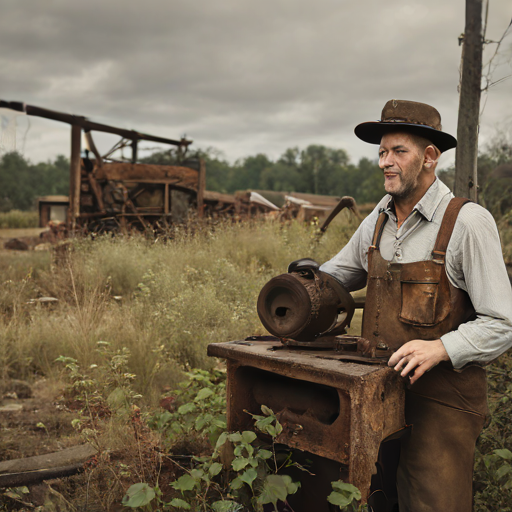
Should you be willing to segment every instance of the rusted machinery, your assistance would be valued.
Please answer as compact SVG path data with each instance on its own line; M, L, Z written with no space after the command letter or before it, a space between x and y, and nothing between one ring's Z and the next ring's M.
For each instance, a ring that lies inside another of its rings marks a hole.
M70 185L68 204L67 225L69 231L109 231L154 228L164 225L184 222L191 212L201 217L204 211L205 165L203 159L185 160L187 149L192 142L183 138L177 140L160 137L94 122L83 116L78 116L17 102L0 101L0 108L5 108L31 115L69 124L71 128ZM153 165L138 162L139 141L148 141L174 146L178 160L186 163L178 165ZM99 132L117 135L121 138L106 154L100 155L93 139L92 132ZM126 161L113 160L112 154L124 148L129 148L132 156ZM85 139L85 147L82 147L82 134Z
M294 512L330 510L326 498L330 490L330 481L341 478L357 486L365 503L369 497L372 475L377 472L376 463L382 441L404 428L404 387L400 376L385 364L389 355L387 347L372 346L362 338L343 334L350 323L356 305L350 294L333 278L321 272L313 260L300 260L290 265L288 273L276 277L267 283L260 293L257 308L262 323L273 336L252 336L243 340L209 345L207 354L227 359L228 428L235 431L250 428L252 419L245 411L257 414L263 404L273 409L284 428L277 441L305 453L315 460L312 470L318 477L307 476L297 496L290 498Z

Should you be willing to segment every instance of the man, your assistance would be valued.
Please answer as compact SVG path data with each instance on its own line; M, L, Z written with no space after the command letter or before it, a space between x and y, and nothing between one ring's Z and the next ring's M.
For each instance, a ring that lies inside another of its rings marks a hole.
M455 199L447 187L435 177L435 171L440 153L457 146L455 138L442 131L440 114L432 106L409 101L391 100L384 107L380 121L363 123L356 127L355 134L363 141L379 145L379 165L383 171L386 195L363 222L347 245L333 258L321 266L321 270L335 277L351 291L368 286L363 323L363 337L395 351L388 362L407 380L405 421L412 427L409 435L403 438L397 476L399 512L470 512L472 508L472 476L475 443L487 416L486 379L482 365L496 358L512 345L512 292L503 260L498 232L492 216L480 205Z

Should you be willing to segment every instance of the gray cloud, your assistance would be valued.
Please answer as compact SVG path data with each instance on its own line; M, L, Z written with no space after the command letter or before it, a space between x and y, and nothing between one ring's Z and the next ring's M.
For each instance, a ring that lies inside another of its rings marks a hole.
M464 30L464 1L432 0L427 4L417 2L365 0L356 1L330 0L221 0L217 1L151 0L144 2L125 0L70 2L65 0L25 1L0 0L2 16L0 20L0 89L2 99L15 100L89 116L95 120L174 138L186 133L201 147L212 145L222 150L230 160L261 151L276 157L289 146L322 143L347 149L353 160L365 155L374 156L374 149L355 139L352 128L359 122L378 118L385 100L395 97L430 102L442 112L445 129L455 135L458 103L457 83L460 52L456 37ZM32 120L24 152L35 161L69 151L68 128L46 121ZM490 89L482 123L482 138L490 136L495 125L512 123L512 79ZM488 38L499 38L512 14L507 1L491 2ZM510 43L506 39L495 77L510 74ZM100 144L108 145L105 137L99 137Z

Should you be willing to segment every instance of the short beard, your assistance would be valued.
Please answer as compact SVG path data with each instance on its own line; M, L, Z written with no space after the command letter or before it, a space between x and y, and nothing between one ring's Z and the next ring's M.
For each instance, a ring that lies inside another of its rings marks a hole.
M401 190L397 192L389 192L389 194L393 199L397 199L401 200L402 199L406 199L414 189L414 183L409 183Z

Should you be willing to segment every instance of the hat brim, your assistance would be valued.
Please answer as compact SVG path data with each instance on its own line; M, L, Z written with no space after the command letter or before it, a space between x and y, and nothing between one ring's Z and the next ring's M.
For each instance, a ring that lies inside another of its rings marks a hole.
M376 122L367 122L359 124L354 131L357 137L368 143L375 144L380 144L382 136L391 132L402 131L415 134L425 138L430 141L442 152L457 147L457 140L453 136L449 134L424 125L412 124L413 123L384 122L378 121Z

